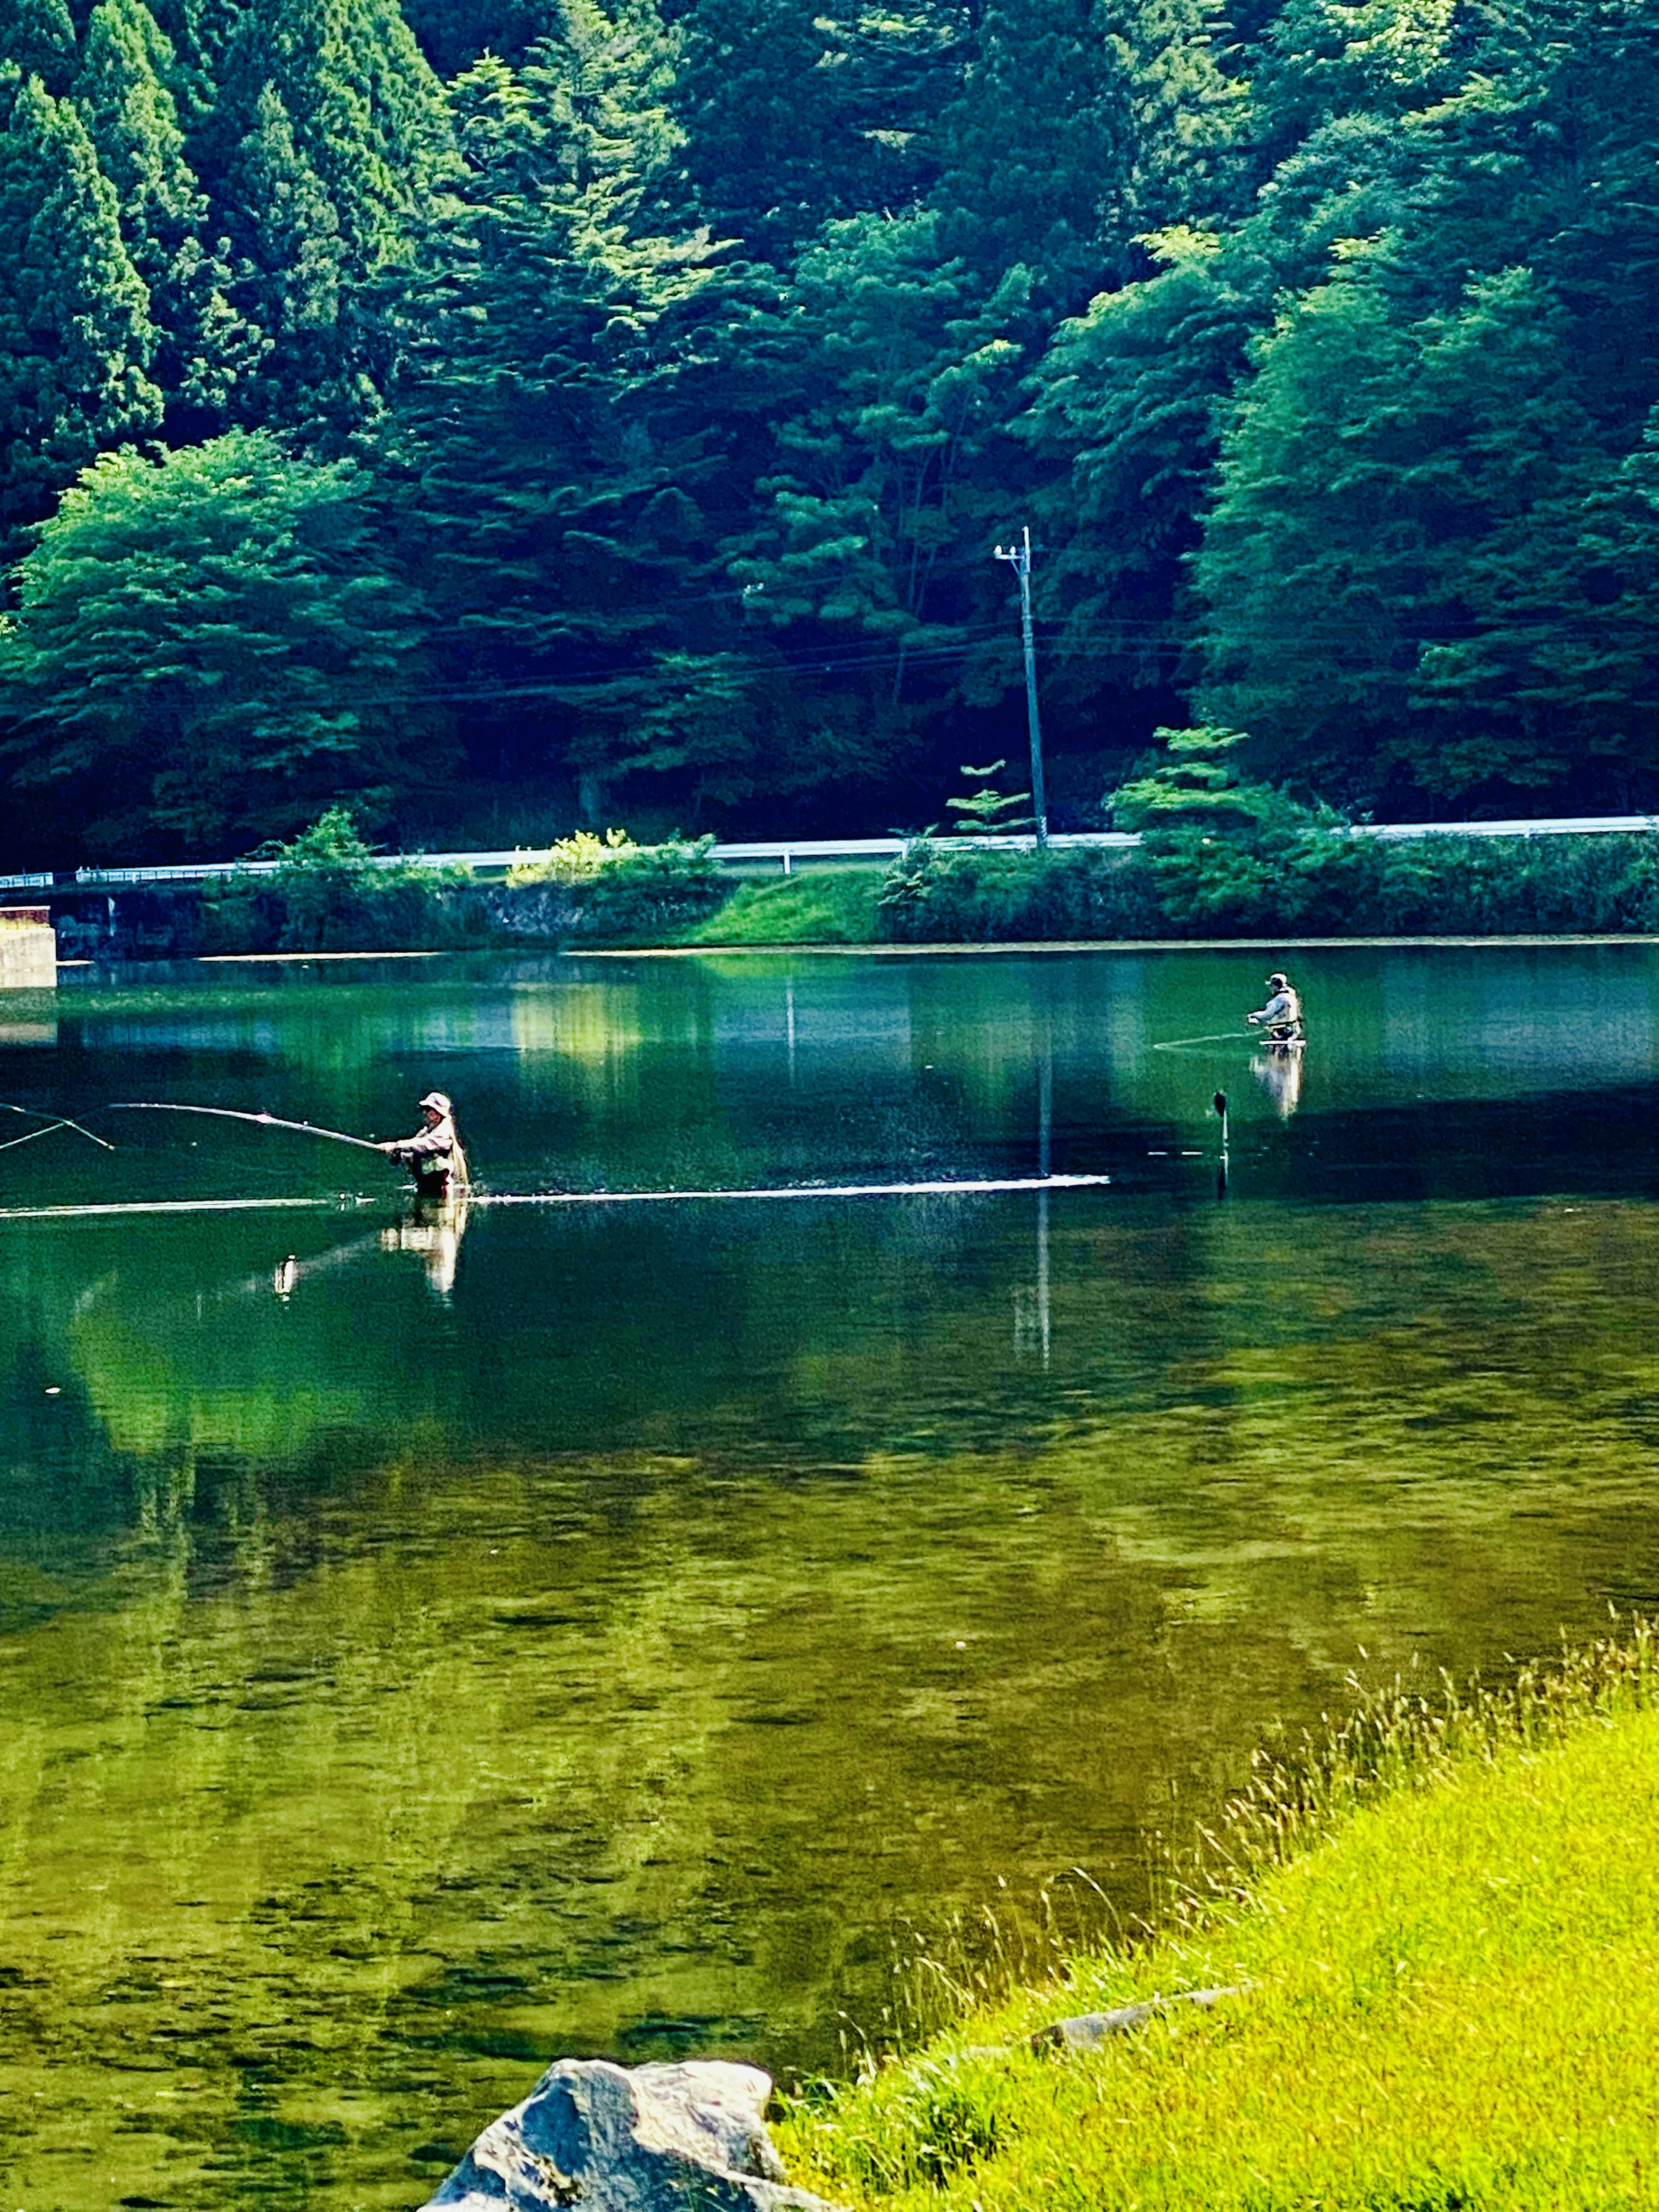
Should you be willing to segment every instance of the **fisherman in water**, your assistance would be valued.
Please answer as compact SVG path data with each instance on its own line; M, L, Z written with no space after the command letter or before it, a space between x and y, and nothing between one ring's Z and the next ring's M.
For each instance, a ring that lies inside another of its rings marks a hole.
M1262 1009L1247 1014L1247 1023L1265 1028L1268 1044L1284 1049L1303 1043L1305 1036L1299 997L1285 974L1276 971L1266 980L1270 999Z
M420 1201L437 1203L464 1196L470 1185L465 1158L455 1127L452 1102L446 1094L432 1091L420 1101L424 1126L412 1139L386 1142L378 1148L411 1168Z

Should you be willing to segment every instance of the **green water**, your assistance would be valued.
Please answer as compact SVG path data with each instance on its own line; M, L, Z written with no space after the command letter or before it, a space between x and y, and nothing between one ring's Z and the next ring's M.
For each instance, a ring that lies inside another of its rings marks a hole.
M1498 1667L1659 1591L1658 951L1626 946L1310 953L1297 963L1314 1036L1297 1080L1240 1043L1154 1051L1260 1002L1260 954L210 965L67 988L0 1018L0 1098L76 1113L122 1146L112 1157L65 1133L0 1155L0 1208L262 1195L335 1200L305 1211L0 1219L0 2195L11 2208L417 2205L472 2134L558 2052L750 2054L779 2069L836 2064L842 2015L878 2032L906 1936L989 1904L1015 1923L1045 1880L1081 1867L1123 1913L1145 1901L1147 1836L1209 1812L1267 1729L1340 1703L1349 1669ZM458 1236L404 1218L391 1171L343 1146L181 1117L105 1115L112 1099L185 1099L401 1134L431 1085L455 1094L477 1169L494 1189L710 1188L1103 1170L1110 1188L1066 1193L575 1208L474 1206ZM1231 1097L1231 1180L1217 1195L1215 1087Z

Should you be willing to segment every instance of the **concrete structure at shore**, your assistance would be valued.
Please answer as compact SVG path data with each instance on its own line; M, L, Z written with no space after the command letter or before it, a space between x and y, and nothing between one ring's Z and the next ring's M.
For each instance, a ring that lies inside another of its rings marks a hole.
M0 990L55 988L57 982L56 937L46 906L0 908Z

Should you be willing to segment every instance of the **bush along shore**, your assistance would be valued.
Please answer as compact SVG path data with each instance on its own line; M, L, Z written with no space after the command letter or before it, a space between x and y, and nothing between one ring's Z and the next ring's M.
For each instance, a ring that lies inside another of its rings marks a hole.
M1145 1947L1074 1958L1054 1980L968 2016L918 2052L866 2063L860 2080L796 2100L775 2137L793 2180L854 2212L1303 2212L1303 2207L1523 2212L1659 2204L1659 2081L1652 2066L1659 2003L1659 1644L1640 1622L1498 1689L1420 1691L1409 1680L1368 1700L1320 1747L1288 1760L1263 1756Z
M132 958L270 952L437 950L500 945L623 948L1166 941L1243 938L1659 934L1659 834L1497 839L1437 836L1398 842L1349 836L1347 824L1249 785L1171 793L1155 779L1139 787L1175 804L1134 805L1131 788L1115 796L1114 814L1141 830L1139 848L1008 849L965 837L916 836L887 867L812 868L785 877L734 882L712 859L709 838L638 846L622 832L579 833L509 871L505 884L478 884L459 872L378 861L345 809L331 809L301 836L259 855L276 864L268 873L227 875L202 884L65 892L52 902L61 957Z

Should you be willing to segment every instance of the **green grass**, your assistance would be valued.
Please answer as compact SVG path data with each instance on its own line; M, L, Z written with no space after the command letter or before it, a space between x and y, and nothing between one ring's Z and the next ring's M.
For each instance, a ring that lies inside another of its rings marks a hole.
M688 931L680 942L709 945L866 943L876 938L876 899L883 881L878 871L805 872L760 883L744 882L715 913Z
M851 2088L797 2106L777 2134L792 2175L844 2205L932 2212L1314 2211L1406 2212L1659 2205L1659 1648L1640 1623L1632 1641L1598 1645L1505 1693L1425 1698L1404 1692L1371 1704L1317 1756L1292 1768L1267 1763L1212 1844L1209 1874L1148 1948L1073 1961L1066 1979L966 2020L921 2053L873 2066ZM1180 2008L1099 2051L1039 2057L1022 2040L1042 2021L1158 1993L1243 1982L1247 1991L1208 2013Z

